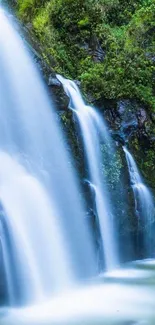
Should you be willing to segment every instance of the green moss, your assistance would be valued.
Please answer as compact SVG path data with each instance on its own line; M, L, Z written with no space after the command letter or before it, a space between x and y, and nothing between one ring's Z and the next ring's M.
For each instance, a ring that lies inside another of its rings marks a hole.
M143 176L147 183L147 185L148 183L154 192L155 192L155 146L152 142L152 144L145 143L145 138L140 139L135 136L134 135L131 141L131 150L134 154L134 156L136 160L140 170ZM154 129L154 131L152 130L154 133L155 131Z
M155 71L154 62L155 32L155 0L130 0L126 2L123 0L18 0L17 10L20 18L26 22L32 22L34 32L38 38L40 44L45 57L48 63L53 65L57 72L62 73L68 77L81 80L84 92L91 95L97 100L102 100L102 98L112 99L127 98L136 98L146 104L150 110L155 110L155 102L153 86ZM95 50L94 37L98 39L105 53L104 61L100 62L94 60L94 52Z

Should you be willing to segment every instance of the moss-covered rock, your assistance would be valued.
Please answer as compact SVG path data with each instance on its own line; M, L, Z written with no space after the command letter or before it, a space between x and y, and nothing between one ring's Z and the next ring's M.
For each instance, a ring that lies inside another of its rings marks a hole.
M16 7L18 15L25 23L31 23L31 28L40 43L44 59L50 64L54 65L55 70L69 77L78 79L82 81L82 87L86 94L90 94L97 100L102 100L104 97L108 99L135 98L146 104L150 110L155 110L155 103L153 85L155 70L154 66L155 24L155 0L131 0L127 3L122 0L113 1L109 0L46 0L42 1L30 0L18 0Z

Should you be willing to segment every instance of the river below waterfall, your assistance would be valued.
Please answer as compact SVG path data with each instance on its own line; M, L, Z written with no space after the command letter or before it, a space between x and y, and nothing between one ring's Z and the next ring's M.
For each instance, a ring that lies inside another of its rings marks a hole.
M44 325L85 325L89 324L93 325L102 324L137 325L146 325L155 324L155 260L145 260L130 263L124 266L124 268L102 275L101 275L84 286L76 288L72 291L67 292L57 296L50 301L42 304L19 309L1 309L0 314L0 324L3 325Z

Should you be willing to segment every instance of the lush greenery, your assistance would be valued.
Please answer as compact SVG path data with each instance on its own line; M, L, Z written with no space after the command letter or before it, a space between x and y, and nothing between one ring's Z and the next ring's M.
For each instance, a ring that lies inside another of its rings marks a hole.
M144 124L144 132L138 129L138 133L134 133L131 143L131 150L134 154L145 179L151 186L155 188L155 179L153 175L155 157L154 144L153 140L148 144L144 143L145 138L153 139L155 132L154 124L155 118L155 91L153 87L155 76L155 0L42 0L12 0L15 4L16 10L19 17L28 27L33 36L35 35L39 48L44 59L56 72L61 73L67 77L80 80L84 92L88 100L92 99L102 106L108 100L112 100L116 101L123 98L132 99L136 99L138 104L134 109L136 115L139 109L139 101L143 104L148 113L149 117ZM70 125L71 121L69 116L65 113L61 118L69 135L70 141L74 151L75 156L81 157L75 144L74 133L73 126ZM116 159L117 168L105 168L109 180L112 186L114 186L113 181L119 180L121 168L121 164L120 159ZM76 159L79 163L79 168L81 170L80 159ZM112 169L117 172L114 176Z
M155 76L155 55L153 52L155 44L154 33L155 35L155 0L130 0L126 1L122 0L18 0L18 15L26 22L32 22L32 28L36 35L42 47L42 54L47 61L53 64L54 58L55 70L69 77L81 80L84 91L91 94L96 100L100 100L104 97L108 99L127 98L136 98L147 104L148 107L155 110L155 101L153 89L153 83ZM101 50L101 57L97 56Z

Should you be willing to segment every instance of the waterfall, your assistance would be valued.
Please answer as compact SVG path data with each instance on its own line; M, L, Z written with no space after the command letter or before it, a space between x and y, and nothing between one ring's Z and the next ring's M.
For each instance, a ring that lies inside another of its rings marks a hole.
M56 114L37 70L32 61L30 56L11 19L4 10L0 8L0 120L0 201L4 211L3 217L0 215L3 231L0 235L3 249L3 255L10 303L17 304L17 292L20 293L20 301L27 303L48 298L55 291L62 290L84 278L96 274L96 269L93 244L85 217L86 213L84 203L79 195L80 191L79 185L65 141L58 124Z
M46 298L48 291L56 289L70 283L72 279L71 265L69 263L69 259L66 253L65 242L60 231L60 226L58 220L58 215L53 203L50 199L46 191L40 183L33 177L26 173L25 169L21 166L15 160L5 153L0 152L0 187L1 199L6 215L6 223L8 223L8 227L11 231L11 237L14 239L12 244L17 256L15 263L18 263L18 273L24 288L24 295L27 300L33 298L41 300ZM10 270L9 259L9 253L5 245L4 255L9 288L8 288L12 303L15 295L14 290L14 284ZM40 243L40 239L42 246L39 250Z
M103 164L103 158L101 150L101 144L107 145L107 154L110 160L113 154L113 148L110 136L109 135L105 123L95 109L91 107L86 105L83 100L79 90L76 84L72 81L66 79L59 75L56 76L62 84L66 93L70 99L70 108L74 110L80 127L84 145L84 149L86 154L86 159L89 172L89 180L94 192L96 208L102 241L102 247L104 254L106 269L111 269L117 266L118 262L117 245L114 234L114 229L112 207L112 203L109 197L104 175Z
M152 224L154 220L155 214L155 208L153 196L148 188L144 183L137 166L135 161L133 157L126 147L123 147L125 154L127 162L130 178L130 180L134 195L135 206L135 210L138 220L139 225L141 224L145 231L144 236L145 253L145 257L151 256L153 252L152 253L151 240L151 234L153 230L152 228Z

